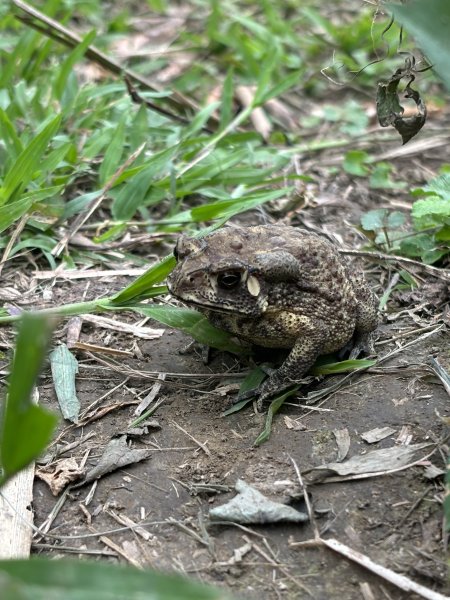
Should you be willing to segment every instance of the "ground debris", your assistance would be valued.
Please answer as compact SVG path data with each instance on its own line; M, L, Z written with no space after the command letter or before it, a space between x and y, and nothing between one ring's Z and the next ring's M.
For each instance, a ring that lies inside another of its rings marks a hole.
M97 479L108 473L131 464L139 462L148 458L152 455L152 450L142 449L132 449L128 447L128 439L125 434L117 438L113 438L106 447L97 465L87 473L85 479L74 487L79 487Z
M366 442L370 444L378 442L387 437L394 434L396 430L390 427L386 426L387 427L376 428L367 431L361 434L361 438Z
M331 471L341 476L356 475L368 475L379 472L381 473L406 466L412 461L414 454L418 451L431 445L428 443L421 443L419 444L404 446L397 446L389 448L376 450L360 455L354 456L342 463L332 462L315 467L307 471L316 474L321 471Z
M304 522L308 520L308 516L304 513L298 511L291 507L271 500L266 497L257 490L242 480L238 480L235 487L238 495L226 504L210 509L209 514L210 518L215 521L220 520L237 522L243 524L256 524L273 523L282 521L297 522Z

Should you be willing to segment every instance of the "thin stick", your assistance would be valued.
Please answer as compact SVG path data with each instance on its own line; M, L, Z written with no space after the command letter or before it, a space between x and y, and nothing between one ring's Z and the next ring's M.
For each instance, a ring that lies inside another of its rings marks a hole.
M76 47L82 40L79 35L44 14L21 0L12 0L12 4L25 14L15 14L15 17L29 26L52 38L70 48ZM113 73L120 76L125 75L131 80L139 84L148 90L160 92L163 91L160 87L149 83L145 78L134 72L125 68L119 63L106 55L94 46L89 45L85 53L86 57ZM173 91L171 95L161 99L173 108L186 113L186 109L193 112L197 112L199 108L193 101L178 92ZM155 104L151 108L165 115L179 120L181 118ZM212 122L217 125L217 119L211 118ZM188 122L187 118L184 122Z
M209 449L206 445L206 442L202 443L195 438L177 423L171 419L171 423L174 425L181 431L186 435L193 441L209 456L211 456L211 453Z
M0 275L6 262L7 261L12 248L23 230L27 221L29 217L29 213L25 213L17 225L6 246L1 259L0 264Z

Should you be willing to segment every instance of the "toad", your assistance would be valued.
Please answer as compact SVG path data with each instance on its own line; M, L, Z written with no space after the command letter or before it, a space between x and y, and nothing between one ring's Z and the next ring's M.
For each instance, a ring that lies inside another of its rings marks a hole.
M262 403L281 391L295 385L321 355L337 351L349 345L353 348L349 356L354 359L361 351L372 352L371 337L378 323L377 300L361 272L337 251L337 247L322 236L293 226L261 225L250 227L226 227L200 238L180 236L174 252L178 263L168 279L170 293L187 305L196 308L204 314L212 324L247 342L267 348L282 348L291 350L282 365L269 376L257 390L258 399L257 406L261 411Z

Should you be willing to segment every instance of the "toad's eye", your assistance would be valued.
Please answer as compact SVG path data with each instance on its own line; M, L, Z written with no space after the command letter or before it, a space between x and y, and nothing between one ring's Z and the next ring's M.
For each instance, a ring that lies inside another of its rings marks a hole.
M175 246L173 251L173 255L175 258L178 263L179 257L179 253L178 248L179 247Z
M228 271L219 274L217 280L218 286L223 289L229 290L234 288L238 286L241 280L241 272L237 271Z

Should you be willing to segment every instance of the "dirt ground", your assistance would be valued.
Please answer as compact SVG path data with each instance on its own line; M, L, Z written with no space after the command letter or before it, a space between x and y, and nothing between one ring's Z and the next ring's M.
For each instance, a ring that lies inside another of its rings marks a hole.
M72 555L179 571L221 587L240 598L412 599L418 596L401 590L323 546L294 546L315 536L312 523L246 526L210 524L208 510L233 498L235 482L240 478L269 497L305 510L294 462L302 472L315 513L316 525L324 538L334 538L375 561L444 594L450 592L447 576L442 506L443 492L442 472L430 473L430 463L442 471L448 449L448 428L441 419L450 416L449 394L427 366L430 355L449 371L448 334L445 330L445 284L422 273L425 285L416 294L394 293L381 320L376 347L379 358L402 346L406 347L384 363L352 378L320 404L306 405L306 398L290 399L275 417L270 439L258 448L252 445L264 424L264 415L256 414L251 407L227 417L222 415L236 393L236 384L249 365L233 356L217 352L206 366L197 350L181 353L189 338L168 328L158 340L141 340L84 322L79 341L130 352L127 357L76 351L79 362L77 393L83 411L97 402L78 426L62 421L57 442L63 445L86 439L82 444L64 454L89 467L95 465L109 440L128 430L137 404L152 388L159 372L168 374L154 401L162 401L152 418L158 421L145 432L128 438L130 447L150 450L150 458L114 472L55 499L44 482L36 478L34 497L35 524L41 527L55 507L59 508L48 530L52 537L35 537L34 552L55 556ZM413 466L386 475L338 482L318 482L309 469L338 459L337 431L348 430L350 445L347 458L400 444L427 442L431 445L416 453ZM131 279L104 279L89 281L40 280L24 305L54 305L111 294ZM346 202L313 207L292 217L291 221L341 233L350 247L357 247L356 233L344 224L357 221L355 214L374 205L370 194L355 207L350 194ZM369 280L380 296L392 276L388 265L364 259ZM53 385L47 368L39 385L42 404L58 411ZM372 445L362 440L362 432L388 426L393 430L388 437ZM119 516L148 524L145 537L122 526ZM23 272L14 286L30 290L32 273ZM314 382L307 391L330 385L342 375ZM67 340L67 322L58 328L55 342ZM119 314L114 318L136 323L136 316ZM246 217L247 221L262 221L261 212ZM12 284L14 272L6 276ZM105 537L117 546L108 546Z
M33 503L36 527L44 526L51 514L47 536L35 536L33 552L54 556L72 555L85 559L124 562L170 571L178 571L223 588L237 598L275 600L281 598L413 600L419 596L405 592L324 546L295 544L314 538L313 523L248 526L213 524L208 519L209 510L232 499L237 479L243 480L271 498L306 511L295 466L302 472L320 533L370 557L374 561L443 594L450 594L442 504L444 495L443 474L448 448L449 395L428 365L431 356L450 372L448 325L449 282L432 276L419 266L408 265L422 286L414 292L394 292L389 298L377 335L376 349L379 359L400 350L377 367L352 376L341 388L317 404L308 404L306 397L290 398L274 419L270 440L258 447L253 446L265 419L250 407L224 418L223 411L230 406L248 363L218 351L206 366L197 350L181 353L189 337L167 327L159 339L145 340L84 322L79 341L125 352L121 355L73 350L80 364L76 384L83 417L77 426L62 420L57 439L46 456L50 470L58 459L70 457L88 469L97 463L110 439L128 431L137 405L152 389L159 374L167 374L154 401L160 402L147 431L127 435L129 447L149 450L151 457L54 497L46 483L36 477ZM325 167L342 163L342 149L302 157L302 171L320 181L307 203L283 214L283 222L335 234L348 249L359 249L364 241L356 229L361 214L376 207L408 211L412 201L407 191L369 190L366 181L335 173ZM34 264L23 262L23 268L4 269L4 287L15 288L23 297L13 303L27 309L88 300L112 294L130 282L132 277L105 277L69 281L64 278L34 279ZM449 116L445 111L431 117L422 137L406 146L402 157L399 140L371 148L372 156L384 156L396 166L398 177L412 188L433 176L446 157L441 141L448 128ZM411 466L386 474L337 482L319 481L310 469L339 459L338 432L347 430L350 441L347 458L404 444L429 443L415 455ZM362 255L361 260L371 284L381 298L395 273L406 265ZM40 404L59 411L48 366L39 382ZM280 217L261 210L239 218L241 223L275 222ZM379 442L369 444L360 437L364 432L390 426L393 432ZM141 256L165 255L173 245L173 237L164 246L140 248ZM303 394L326 387L343 377L338 375L314 382ZM67 323L60 323L54 343L67 342ZM119 521L124 516L135 524L146 523L145 532L134 531ZM115 314L117 320L136 323L142 319L132 314ZM60 457L64 445L82 441ZM422 141L435 139L436 146L421 146ZM162 328L157 322L145 325Z

